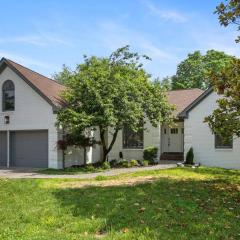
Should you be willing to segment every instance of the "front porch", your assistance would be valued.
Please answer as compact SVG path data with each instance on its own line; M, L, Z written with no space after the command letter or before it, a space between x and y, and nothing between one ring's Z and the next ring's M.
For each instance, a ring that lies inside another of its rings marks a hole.
M163 153L162 153L160 157L160 162L163 161L183 161L184 159L184 153L182 152L171 152L165 153L167 152Z
M170 128L170 127L166 125L162 125L161 130L161 151L160 160L170 160L183 161L184 159L184 122L182 121L177 121L174 127Z

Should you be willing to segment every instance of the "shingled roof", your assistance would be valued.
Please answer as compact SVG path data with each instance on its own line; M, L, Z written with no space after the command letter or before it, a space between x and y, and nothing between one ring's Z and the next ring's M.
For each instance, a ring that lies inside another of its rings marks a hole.
M174 104L176 107L176 111L175 109L174 115L177 116L184 110L195 100L203 93L203 90L197 88L193 88L193 89L172 90L167 92L167 97L170 104Z
M29 85L35 90L49 103L53 106L54 110L62 106L62 102L60 97L60 93L66 88L64 86L51 79L44 76L11 60L4 58L0 62L0 73L7 66L13 70L17 74ZM178 90L168 91L167 96L170 103L175 105L176 109L174 113L175 116L180 116L181 113L192 103L204 92L199 89L196 88L192 89Z
M57 108L61 106L62 102L60 97L59 97L61 90L62 92L65 88L64 86L51 79L44 76L34 71L8 59L2 58L1 62L0 63L0 71L6 67L7 66L10 68L24 80L29 85L35 90L48 102L52 105L52 106Z

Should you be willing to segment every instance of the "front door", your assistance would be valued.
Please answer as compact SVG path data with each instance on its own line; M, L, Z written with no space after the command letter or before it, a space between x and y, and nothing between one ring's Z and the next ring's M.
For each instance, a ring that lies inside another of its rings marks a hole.
M180 125L172 128L166 127L168 126L163 126L162 131L162 152L183 152L183 126Z

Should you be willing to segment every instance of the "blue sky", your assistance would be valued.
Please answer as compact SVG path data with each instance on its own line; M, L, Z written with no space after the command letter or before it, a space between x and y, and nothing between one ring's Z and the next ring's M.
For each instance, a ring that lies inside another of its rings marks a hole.
M219 24L217 18L213 13L216 6L220 1L212 0L193 1L185 0L84 0L44 0L38 1L26 0L16 1L12 0L0 2L2 10L0 14L1 20L0 43L0 57L7 57L48 76L61 69L63 63L73 68L76 64L82 62L84 54L102 56L108 55L117 48L129 44L133 50L150 56L153 60L145 65L146 70L155 77L163 77L174 74L178 63L186 57L188 53L198 50L204 52L209 49L220 50L240 57L240 45L235 44L234 40L237 34L236 27L223 28Z

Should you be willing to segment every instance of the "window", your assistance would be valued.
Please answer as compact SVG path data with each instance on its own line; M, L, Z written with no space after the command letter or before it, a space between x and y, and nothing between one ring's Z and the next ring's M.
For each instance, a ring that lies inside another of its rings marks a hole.
M167 134L167 131L165 127L164 132L164 134Z
M2 87L2 110L5 111L13 111L15 108L15 88L13 82L9 80L5 81Z
M130 149L143 149L143 129L141 129L137 132L132 131L129 127L125 126L124 125L123 132L123 148Z
M172 128L171 130L171 134L178 134L178 128Z
M232 137L227 140L225 138L225 140L219 135L215 134L215 148L220 149L232 149L233 147L233 141Z

